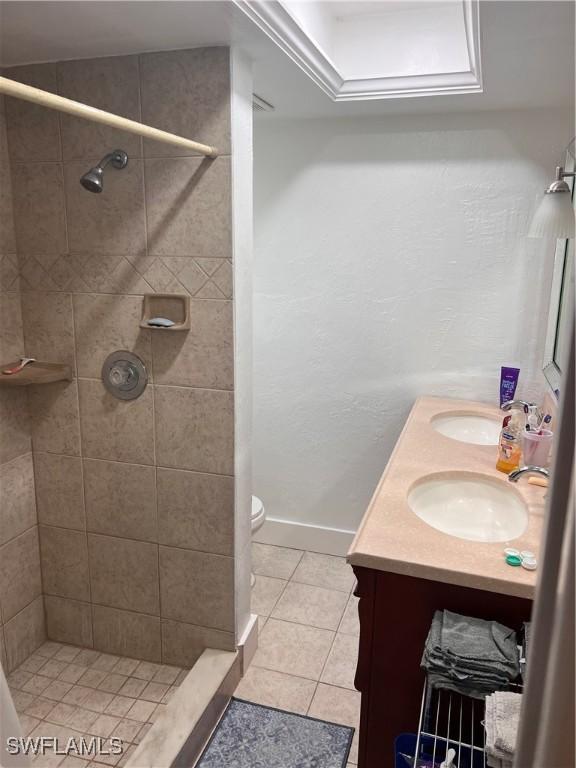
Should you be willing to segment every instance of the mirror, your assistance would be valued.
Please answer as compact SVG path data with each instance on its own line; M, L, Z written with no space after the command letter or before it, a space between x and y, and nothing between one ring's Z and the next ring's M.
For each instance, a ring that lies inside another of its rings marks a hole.
M559 239L556 246L554 262L554 268L550 300L543 370L548 383L557 396L560 388L562 369L562 362L565 358L569 341L570 321L574 306L574 287L575 273L574 269L575 253L573 240ZM568 151L565 163L565 170L570 171L575 171L575 157ZM566 179L572 190L572 199L574 204L574 177Z

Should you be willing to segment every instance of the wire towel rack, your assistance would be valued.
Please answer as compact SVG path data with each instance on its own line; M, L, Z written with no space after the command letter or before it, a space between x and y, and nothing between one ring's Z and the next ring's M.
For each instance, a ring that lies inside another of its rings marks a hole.
M454 762L458 768L487 768L487 757L485 749L485 731L484 727L485 705L484 700L476 699L447 690L433 688L425 681L423 689L418 729L412 767L419 768L423 765L438 768L447 755L448 748L456 751ZM519 693L522 689L522 685L511 685L510 689Z

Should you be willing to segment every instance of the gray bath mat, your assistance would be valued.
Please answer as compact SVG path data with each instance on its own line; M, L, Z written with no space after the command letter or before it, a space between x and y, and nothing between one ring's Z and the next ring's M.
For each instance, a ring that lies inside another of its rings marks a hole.
M197 764L197 768L345 768L354 732L353 728L299 715L233 698L230 702L204 753Z

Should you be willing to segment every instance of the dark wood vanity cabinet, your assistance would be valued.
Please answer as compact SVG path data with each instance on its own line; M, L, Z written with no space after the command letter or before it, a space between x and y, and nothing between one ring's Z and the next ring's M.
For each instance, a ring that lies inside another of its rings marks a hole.
M358 768L394 768L394 739L401 733L413 733L417 730L424 679L420 664L425 641L435 609L447 609L461 614L496 620L508 626L519 629L524 621L529 621L532 602L527 599L354 566L358 582L355 594L359 597L360 637L355 686L361 693L361 709Z

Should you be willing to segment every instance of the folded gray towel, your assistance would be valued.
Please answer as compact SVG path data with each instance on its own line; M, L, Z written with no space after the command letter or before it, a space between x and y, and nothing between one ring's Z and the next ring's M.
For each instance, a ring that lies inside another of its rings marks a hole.
M434 616L422 658L422 666L427 672L430 683L436 687L443 687L478 698L483 698L488 693L507 687L519 674L519 662L515 631L498 623L470 617L466 617L447 611L437 611Z
M450 654L473 663L480 663L489 662L491 666L517 669L518 659L516 633L512 630L494 621L487 621L477 618L460 616L449 611L444 611L441 636L442 647Z

